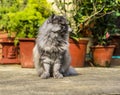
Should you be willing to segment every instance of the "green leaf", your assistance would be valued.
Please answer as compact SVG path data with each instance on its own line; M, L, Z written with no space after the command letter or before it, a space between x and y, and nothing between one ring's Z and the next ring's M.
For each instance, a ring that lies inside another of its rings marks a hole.
M116 12L116 16L120 16L120 12Z

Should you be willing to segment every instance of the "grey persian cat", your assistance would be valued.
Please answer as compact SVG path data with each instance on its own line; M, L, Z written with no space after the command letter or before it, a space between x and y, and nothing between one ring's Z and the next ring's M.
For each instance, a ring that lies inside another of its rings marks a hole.
M69 36L69 32L70 32L73 30L69 27L68 22L64 16L52 15L52 16L48 18L40 28L39 31L36 41L36 44L33 50L33 56L35 67L37 71L39 76L44 79L49 78L51 76L53 76L55 78L63 78L63 76L74 75L76 75L77 74L73 67L70 66L71 60L69 52L69 41L68 43Z

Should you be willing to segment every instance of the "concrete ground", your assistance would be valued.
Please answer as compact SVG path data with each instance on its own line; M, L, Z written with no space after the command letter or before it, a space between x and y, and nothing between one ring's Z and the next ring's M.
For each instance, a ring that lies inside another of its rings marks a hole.
M96 67L92 67L76 68L76 69L79 74L80 75L76 76L65 77L62 79L56 79L52 78L46 79L39 79L41 78L37 76L35 69L21 68L20 65L0 65L0 95L120 95L120 67L101 68Z

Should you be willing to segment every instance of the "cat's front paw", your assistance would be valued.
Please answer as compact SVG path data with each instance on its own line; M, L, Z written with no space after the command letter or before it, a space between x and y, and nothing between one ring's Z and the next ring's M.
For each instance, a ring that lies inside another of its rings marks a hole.
M63 78L63 75L61 73L57 72L56 72L53 74L54 78L58 78L59 79Z
M50 74L46 72L44 72L41 76L42 79L46 79L50 77Z

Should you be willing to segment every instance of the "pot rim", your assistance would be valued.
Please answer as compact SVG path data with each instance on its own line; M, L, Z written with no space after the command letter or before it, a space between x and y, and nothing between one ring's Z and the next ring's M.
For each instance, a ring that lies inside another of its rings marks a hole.
M80 44L80 43L87 44L89 41L89 39L79 39L79 41L77 41L73 39L69 39L69 43L73 43Z
M21 41L24 40L33 40L34 42L35 38L19 38L17 39Z
M95 46L90 46L90 48L115 48L117 46L115 45L111 45L105 46L101 45L97 45Z

